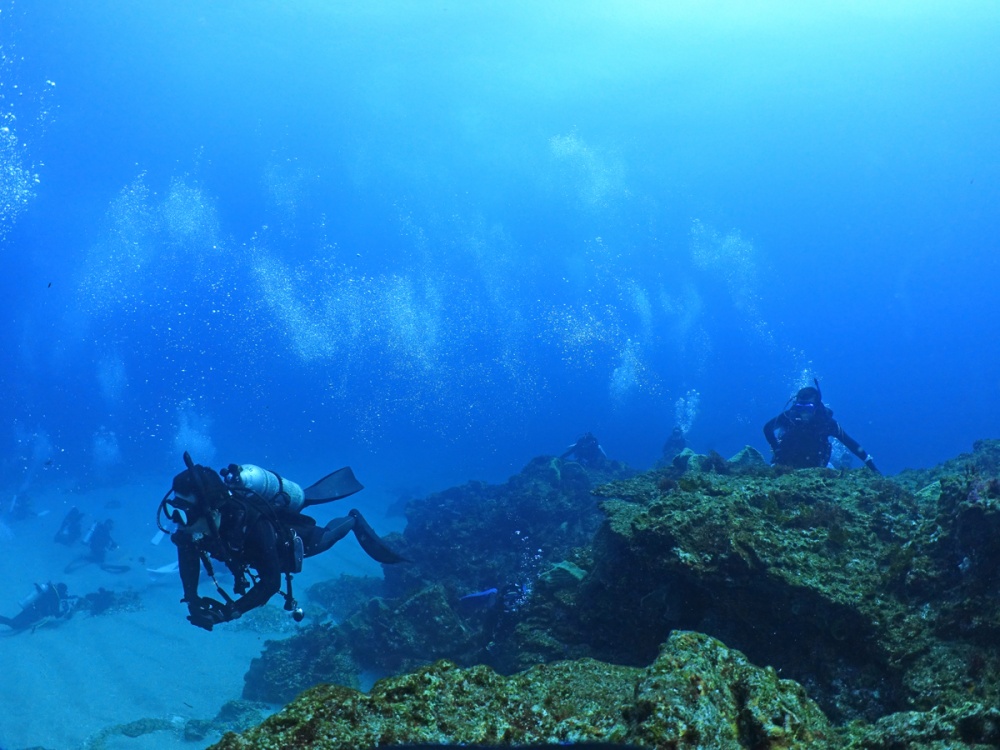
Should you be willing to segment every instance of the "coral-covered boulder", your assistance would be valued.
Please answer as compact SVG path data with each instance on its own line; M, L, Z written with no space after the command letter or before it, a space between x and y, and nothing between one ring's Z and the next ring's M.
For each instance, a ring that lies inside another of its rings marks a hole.
M578 596L584 631L597 657L624 663L643 663L673 628L705 631L803 684L834 720L875 719L895 711L957 704L969 699L1000 702L1000 602L995 577L1000 564L1000 481L979 467L995 467L996 445L983 440L974 455L944 471L922 476L925 487L908 475L893 481L865 471L738 469L732 464L680 475L653 472L598 488L608 518L594 541L592 568Z
M742 654L705 635L683 632L672 635L651 667L641 669L611 665L588 659L542 665L506 678L485 667L462 669L442 661L411 674L379 681L368 695L342 687L320 686L309 691L257 727L240 735L227 734L212 750L263 750L294 747L303 750L330 750L368 748L417 743L485 744L572 743L603 741L642 747L739 749L796 748L819 750L840 745L836 732L798 684L778 678L774 670L752 666Z

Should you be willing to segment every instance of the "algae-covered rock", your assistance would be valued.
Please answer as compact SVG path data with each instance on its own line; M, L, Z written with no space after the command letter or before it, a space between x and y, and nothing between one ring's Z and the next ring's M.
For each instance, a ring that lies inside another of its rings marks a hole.
M802 470L708 471L677 473L652 472L595 489L609 518L595 537L592 567L579 598L594 656L624 663L641 664L673 628L695 629L712 635L801 682L834 720L875 719L895 711L957 704L969 698L1000 703L1000 603L994 579L1000 563L1000 481L975 467L993 467L1000 452L990 441L981 441L958 475L938 471L900 484L865 471Z
M239 735L227 734L213 750L266 750L291 747L313 750L380 747L407 743L498 744L608 742L644 747L681 748L836 748L839 738L821 712L797 684L778 678L774 670L751 666L743 655L706 636L695 633L675 633L650 668L642 669L611 665L588 659L542 665L506 678L485 667L462 669L442 661L411 674L378 682L369 695L335 686L321 686L310 690L256 728Z
M767 467L768 463L762 454L757 450L751 446L746 446L728 460L731 466L743 469L762 469Z
M266 714L267 707L248 701L238 700L225 703L214 719L190 719L185 721L180 717L148 717L125 723L108 726L87 740L86 745L90 750L101 750L123 746L121 738L135 739L158 733L165 733L188 742L202 741L210 735L218 736L226 732L243 731L261 722ZM155 742L147 746L155 746L159 743Z
M914 491L918 490L943 477L975 476L986 477L1000 477L1000 440L983 439L974 442L972 452L961 454L934 467L921 469L907 469L894 476L894 480Z
M508 674L525 670L533 665L563 659L591 656L593 651L583 636L584 629L581 619L580 595L588 572L576 563L584 561L578 558L576 562L567 559L551 565L540 573L530 592L516 612L504 612L492 630L493 639L489 645L489 664L499 671Z
M396 674L444 658L452 659L480 650L479 633L468 629L455 611L443 587L438 585L430 585L399 602L380 598L373 599L341 626L343 637L352 644L353 657L368 669L375 670L382 674Z
M260 657L252 661L244 679L243 699L268 703L283 703L289 701L309 686L324 682L354 687L358 685L358 668L352 656L350 644L336 627L325 625L314 625L287 639L267 641Z
M309 610L308 615L312 617L346 619L372 598L384 595L384 583L382 577L358 576L342 574L338 578L319 582L308 588Z
M849 727L847 733L849 750L972 750L1000 747L1000 709L976 703L965 703L952 707L942 707L926 712L902 712L885 717L873 725L856 724Z
M226 703L221 707L215 718L210 720L192 719L185 722L182 735L186 742L199 742L212 735L220 735L227 732L233 732L244 731L260 723L266 715L265 707L255 702L244 700L234 700Z
M407 525L402 536L388 541L410 561L385 567L385 582L346 577L310 587L310 610L339 619L340 624L304 629L285 641L269 641L247 674L244 697L256 700L286 700L320 681L354 686L360 673L395 674L444 658L463 664L490 663L505 671L515 671L542 661L579 654L543 631L525 630L521 608L533 595L537 576L551 564L569 560L575 549L589 544L604 517L590 488L596 483L629 476L634 473L616 460L595 468L545 455L532 460L521 472L500 485L473 482L406 503ZM467 594L493 590L497 593L470 603L461 598ZM516 631L526 636L506 644ZM530 650L518 648L530 640L536 644Z
M644 662L673 628L698 629L745 651L755 662L773 665L806 684L825 709L838 718L866 715L875 718L904 705L899 694L898 673L890 667L889 648L902 658L918 644L896 637L890 645L883 622L915 619L902 603L885 591L888 562L906 539L913 510L898 503L898 490L885 481L856 472L842 476L824 469L782 474L769 470L759 475L686 474L664 491L655 473L600 488L608 519L595 540L594 567L581 600L597 656L631 664ZM622 635L622 622L630 624L628 638ZM913 630L923 633L918 620Z
M926 472L905 472L897 479L885 479L867 471L771 468L750 448L730 460L684 452L670 467L587 489L594 478L579 464L543 456L504 486L471 484L407 505L412 515L403 539L411 565L391 566L383 596L370 599L338 627L308 629L283 644L270 644L256 667L257 698L281 701L319 681L353 685L360 670L409 671L437 658L518 674L508 680L492 672L469 672L499 691L517 691L530 666L570 658L642 667L654 659L661 644L681 631L700 631L800 684L837 725L861 719L878 723L870 732L853 723L848 735L860 747L961 747L991 736L989 711L960 714L966 701L1000 706L1000 544L1000 464L1000 443L980 440L973 454ZM703 734L705 747L749 736L769 748L773 730L785 740L803 714L793 708L786 722L752 704L730 733ZM711 679L704 688L718 717L746 704ZM659 742L637 732L642 706L629 704L629 737L638 744ZM663 738L683 734L687 725L678 712L675 724L664 723ZM353 692L346 692L363 717L378 709ZM913 729L900 745L891 744L888 727ZM431 737L401 723L392 730L415 740ZM935 718L955 711L955 733ZM463 609L463 594L471 592L477 610ZM449 686L440 669L422 672ZM331 601L351 598L331 590Z
M407 524L398 548L412 563L385 568L387 597L407 597L433 583L443 586L448 595L456 598L474 591L532 581L538 572L539 562L564 560L573 548L589 543L603 518L590 488L600 483L629 476L634 473L618 462L608 462L600 470L550 456L537 457L502 485L472 482L407 503Z

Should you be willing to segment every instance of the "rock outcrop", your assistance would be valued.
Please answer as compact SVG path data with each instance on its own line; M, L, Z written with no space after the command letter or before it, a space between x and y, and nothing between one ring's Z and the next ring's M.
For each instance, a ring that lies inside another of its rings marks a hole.
M280 685L283 701L296 690L294 674L353 686L362 669L406 677L380 682L368 697L345 688L318 688L309 697L341 708L304 710L303 716L349 716L366 727L358 742L501 742L605 740L654 747L796 747L796 743L878 749L1000 746L1000 475L1000 442L980 441L972 452L936 468L882 478L867 471L787 470L768 466L752 448L729 460L683 452L670 466L642 474L594 477L576 463L540 457L504 486L472 484L409 503L410 522L400 543L415 565L390 569L384 588L336 625L318 626L264 651L253 683ZM528 725L514 720L555 690L559 710ZM691 674L704 680L702 702L657 703L691 688ZM346 727L313 728L314 747L337 747ZM339 655L324 669L300 670L319 652ZM269 730L288 738L294 720L275 718ZM461 695L459 684L490 710L478 715ZM729 731L705 735L706 711ZM726 676L702 666L709 653ZM432 683L444 687L438 701L424 688ZM438 714L456 717L441 725L425 723ZM748 719L747 707L760 704L760 718ZM572 687L590 680L592 691Z

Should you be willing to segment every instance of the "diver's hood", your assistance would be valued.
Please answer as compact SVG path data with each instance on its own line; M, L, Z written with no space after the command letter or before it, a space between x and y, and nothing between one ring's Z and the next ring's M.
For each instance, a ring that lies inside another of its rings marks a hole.
M172 489L175 495L196 498L198 502L212 508L218 508L229 495L228 491L220 475L210 468L199 465L193 465L173 478Z
M822 399L819 391L816 387L808 386L800 389L794 397L797 403L805 403L809 402L816 403L821 403Z

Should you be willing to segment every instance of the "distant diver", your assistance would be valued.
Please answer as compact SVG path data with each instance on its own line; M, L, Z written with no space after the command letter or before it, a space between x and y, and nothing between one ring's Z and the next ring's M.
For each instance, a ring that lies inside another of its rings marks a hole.
M107 554L119 548L118 544L111 535L114 524L113 520L107 519L100 522L95 521L81 541L89 548L88 553L73 560L65 567L64 572L71 573L90 564L95 564L103 570L112 573L123 573L130 570L130 566L126 564L107 563Z
M854 439L848 435L833 417L833 411L823 404L818 380L814 380L815 387L811 386L802 388L790 400L784 411L766 423L763 429L765 437L773 452L772 464L796 468L825 467L829 463L832 452L831 437L836 439L863 462L865 466L875 473L881 475L871 455Z
M373 559L387 565L406 560L387 546L355 508L321 528L313 518L300 512L306 507L342 499L364 489L347 466L306 488L258 466L231 464L220 472L195 464L188 453L184 453L185 470L174 477L171 488L160 503L156 521L160 531L170 534L163 521L173 522L178 528L170 535L178 550L178 568L191 624L210 631L215 625L233 620L264 604L281 589L281 574L285 576L284 607L299 622L304 616L292 594L292 575L301 571L303 559L326 551L352 530L362 549ZM217 582L211 559L223 562L234 576L234 598ZM199 596L198 587L202 565L222 600Z
M674 458L687 448L687 443L685 431L679 426L675 426L665 442L662 449L662 456L664 463L668 464L672 462Z
M563 460L567 460L571 457L585 466L597 468L603 466L608 460L607 456L596 437L588 431L558 457Z
M55 542L68 546L72 545L80 539L82 535L82 527L81 522L85 514L74 506L67 513L63 519L59 528L54 538Z

